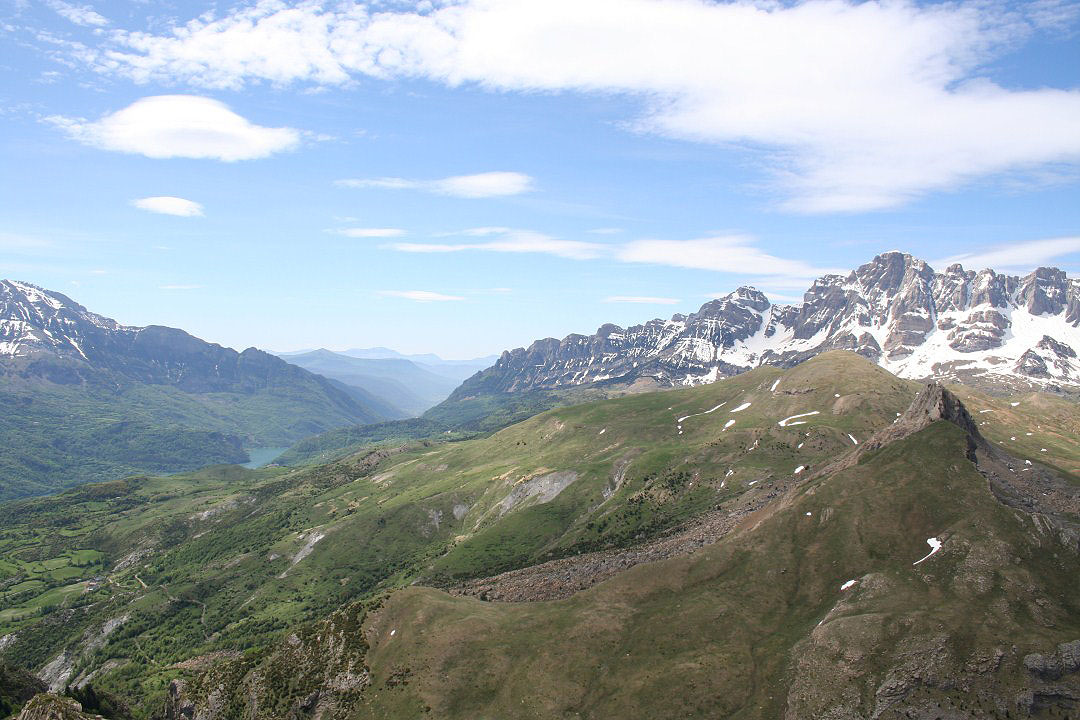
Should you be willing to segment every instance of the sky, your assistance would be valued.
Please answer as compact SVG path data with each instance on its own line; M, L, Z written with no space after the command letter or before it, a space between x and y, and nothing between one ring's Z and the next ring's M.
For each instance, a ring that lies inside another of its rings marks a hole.
M343 2L142 2L135 0L0 0L0 275L64 293L92 310L129 325L168 324L222 345L280 350L382 346L457 359L493 354L534 341L695 311L709 299L752 284L778 303L797 303L816 276L847 272L886 250L904 250L941 269L953 262L1020 275L1045 264L1080 273L1080 4L1061 0L961 3L654 0L491 0Z

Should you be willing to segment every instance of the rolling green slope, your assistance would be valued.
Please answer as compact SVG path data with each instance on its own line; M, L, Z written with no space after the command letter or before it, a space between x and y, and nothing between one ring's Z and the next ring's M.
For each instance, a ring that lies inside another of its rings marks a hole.
M707 715L731 707L748 717L770 717L796 685L790 658L830 651L805 644L831 612L881 582L898 600L887 628L918 625L898 607L900 598L923 610L964 573L928 582L903 573L933 535L946 539L944 550L919 572L962 557L999 557L1012 542L1024 576L986 560L970 583L1005 588L1003 596L960 595L950 588L929 627L951 627L959 601L985 603L1005 597L1000 631L1031 630L1021 649L1049 646L1073 630L1062 588L1075 591L1058 567L1076 568L1075 554L1045 552L1031 561L1032 548L1052 542L1025 514L1006 508L988 494L953 426L939 423L900 443L864 455L857 466L833 467L908 409L919 386L896 378L856 355L832 352L787 371L763 368L711 386L633 396L552 410L483 438L441 444L421 443L363 452L323 466L250 471L228 466L164 478L136 478L73 489L54 498L0 504L0 638L0 658L43 673L61 684L92 677L94 686L130 700L138 717L169 707L205 709L216 686L234 690L218 697L215 719L258 701L258 717L365 714L411 718L428 706L440 717L514 717L505 692L480 674L500 676L508 690L523 690L540 717L604 717L649 694L685 698L681 713ZM988 437L1032 426L1033 466L1074 467L1076 450L1060 439L1077 412L1029 397L977 417ZM852 668L862 699L879 668L896 668L903 639L922 637L888 629L888 642L867 634L869 666ZM537 576L555 603L485 603L410 584L417 582L475 596L537 598ZM1023 605L1014 591L1022 581L1044 593L1050 606ZM816 670L830 687L856 681ZM858 585L839 595L838 586L850 578Z
M425 709L442 718L509 717L724 717L741 718L880 717L1003 717L1024 710L1026 694L1042 683L1023 664L1029 653L1054 654L1058 645L1080 639L1080 579L1075 549L1054 548L1052 537L1034 521L997 502L967 458L961 429L942 421L864 459L861 464L804 486L778 508L751 516L732 537L687 556L635 568L573 598L549 603L487 603L415 587L396 593L370 623L368 661L375 679L358 717L408 717ZM927 537L943 539L942 552L915 566L929 551ZM1067 689L1060 698L1045 697L1037 702L1068 708Z

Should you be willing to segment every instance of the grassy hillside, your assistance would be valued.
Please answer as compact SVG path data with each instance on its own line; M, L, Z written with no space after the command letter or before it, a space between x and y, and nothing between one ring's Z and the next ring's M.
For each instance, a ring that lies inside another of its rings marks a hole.
M136 382L102 373L94 376L96 381L63 385L38 378L4 375L0 384L0 404L7 410L0 414L0 500L43 493L78 484L112 479L139 472L178 472L216 463L247 461L246 447L284 446L332 427L382 418L339 391L332 396L314 381L281 383L246 392L186 392L172 386Z
M420 587L397 592L368 625L373 686L364 695L362 717L408 717L425 709L443 718L508 717L730 717L734 718L903 717L914 707L938 712L940 717L1003 717L1019 708L1002 705L1033 684L1022 660L1030 653L1052 653L1058 644L1080 638L1080 576L1075 552L1047 552L1048 535L1034 522L997 503L966 456L961 430L941 421L907 440L882 450L848 470L806 486L781 507L750 517L734 536L689 556L637 567L566 601L522 604L486 603ZM918 566L912 564L928 553L927 536L944 539L943 551Z
M634 396L553 410L480 439L363 452L325 466L251 471L229 466L168 478L139 478L82 487L49 499L0 504L0 638L0 656L65 683L93 674L94 686L130 699L138 716L161 709L173 680L182 679L197 703L225 676L241 696L249 691L280 709L305 700L325 678L314 671L292 685L285 671L301 646L314 655L330 652L318 627L367 624L367 639L337 660L355 665L337 701L353 707L358 692L383 717L414 717L412 709L430 706L445 716L511 716L493 685L432 669L468 660L487 673L528 666L545 687L582 698L542 716L617 710L613 685L573 691L544 664L566 655L582 677L627 669L619 658L648 649L635 636L638 619L653 624L651 659L628 674L627 697L658 690L681 674L700 686L706 670L752 679L754 689L777 679L783 657L835 603L838 582L894 572L935 533L956 532L965 521L983 529L969 538L999 538L998 516L969 485L978 480L947 426L847 471L837 481L812 479L797 500L783 500L796 479L808 478L898 417L918 388L851 354L835 352L786 371L766 367L708 387ZM674 529L720 513L744 524L737 538L661 564L642 565L565 601L520 606L479 602L420 587L393 594L384 609L373 613L377 597L417 581L449 587L507 570L664 541ZM1029 459L1068 468L1076 450L1050 441L1074 415L1063 408L1054 429L1029 436L1048 449ZM686 593L690 605L715 616L687 615L675 641L661 638L660 621ZM765 700L733 679L715 693L748 708ZM1041 424L1042 405L1033 401L1010 407L1008 421ZM533 661L497 640L471 637L476 628L505 632ZM987 435L1008 430L993 413L984 413ZM806 511L826 533L817 535L801 528ZM922 597L897 574L899 597ZM549 650L535 645L548 632L561 640ZM751 529L758 522L778 523L768 537ZM511 674L506 687L524 686L526 675ZM374 686L365 691L364 662L371 667ZM300 647L281 642L304 628ZM603 660L586 669L587 650ZM722 627L734 644L716 644ZM704 707L717 699L687 694ZM1049 568L1031 568L1034 583ZM427 616L448 620L427 626Z

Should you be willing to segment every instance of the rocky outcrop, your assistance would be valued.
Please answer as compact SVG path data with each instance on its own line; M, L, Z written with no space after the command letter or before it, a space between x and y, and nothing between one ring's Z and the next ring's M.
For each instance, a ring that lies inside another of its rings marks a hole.
M164 720L223 720L228 717L248 720L276 720L280 718L343 718L360 693L371 681L365 660L368 647L362 631L366 608L362 603L353 603L337 610L325 619L292 632L262 656L203 658L189 667L196 671L171 681L163 712Z
M549 338L503 354L494 366L468 380L451 397L452 401L483 394L588 386L627 386L644 381L659 387L701 384L727 377L763 364L790 366L828 350L848 349L869 358L903 377L982 381L1001 390L1003 383L1054 388L1065 384L1080 388L1080 365L1067 350L1080 346L1080 283L1056 268L1040 268L1024 277L1008 276L988 269L974 272L954 263L939 274L921 260L897 251L881 255L847 275L827 275L813 282L798 306L772 305L760 291L746 286L702 306L697 313L655 320L625 329L608 323L592 335L571 335L561 340ZM1032 338L1029 328L1036 325L1046 331Z
M101 716L84 712L81 704L73 699L52 694L42 693L32 698L22 709L18 716L17 720L101 720Z

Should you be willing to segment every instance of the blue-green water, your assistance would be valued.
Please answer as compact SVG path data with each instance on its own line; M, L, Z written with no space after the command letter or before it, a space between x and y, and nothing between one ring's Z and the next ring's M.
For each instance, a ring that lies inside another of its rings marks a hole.
M249 462L243 464L243 467L251 469L262 467L270 463L289 448L286 447L262 447L246 449L250 458Z

